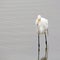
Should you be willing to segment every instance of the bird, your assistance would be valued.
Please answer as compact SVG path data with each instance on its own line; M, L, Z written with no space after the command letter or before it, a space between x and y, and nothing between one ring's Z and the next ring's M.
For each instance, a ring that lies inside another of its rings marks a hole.
M37 25L39 33L41 34L48 33L48 20L45 18L41 17L41 15L38 15L35 23Z
M38 60L41 60L39 59L40 57L40 34L44 34L45 35L45 39L46 49L47 47L47 40L48 28L48 21L45 17L44 19L41 15L38 15L36 20L35 23L37 25L38 35Z

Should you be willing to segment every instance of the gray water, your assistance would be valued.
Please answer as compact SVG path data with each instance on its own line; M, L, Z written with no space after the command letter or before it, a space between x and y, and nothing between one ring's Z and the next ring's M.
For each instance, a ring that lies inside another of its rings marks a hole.
M58 0L0 0L0 60L37 60L37 31L35 23L35 20L38 14L39 14L44 17L48 19L49 23L49 29L48 44L48 60L59 60L60 58L60 1ZM42 38L41 42L42 41L41 43L42 44L41 46L41 51L43 51L44 47L42 47L45 44L43 43L42 42L44 41L42 37L41 40Z

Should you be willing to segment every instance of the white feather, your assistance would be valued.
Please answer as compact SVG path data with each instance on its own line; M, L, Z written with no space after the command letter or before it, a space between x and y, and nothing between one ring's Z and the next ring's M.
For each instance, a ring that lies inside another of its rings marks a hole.
M36 22L35 22L39 29L40 34L41 33L43 33L47 32L48 28L48 20L42 17L40 17L38 16L36 20ZM41 20L38 24L38 19L40 19ZM38 18L38 17L39 17L40 18Z

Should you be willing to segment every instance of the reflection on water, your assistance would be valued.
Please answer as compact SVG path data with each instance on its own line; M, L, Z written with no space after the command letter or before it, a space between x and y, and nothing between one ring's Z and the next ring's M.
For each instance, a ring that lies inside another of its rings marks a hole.
M45 51L45 56L40 59L42 60L47 60L48 58L48 48L46 46Z

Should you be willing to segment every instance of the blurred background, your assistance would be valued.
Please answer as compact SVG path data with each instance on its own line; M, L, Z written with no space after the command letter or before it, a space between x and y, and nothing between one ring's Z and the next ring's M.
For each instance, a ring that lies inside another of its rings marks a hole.
M37 37L37 29L35 23L35 21L37 17L38 14L39 16L39 14L44 17L48 19L49 23L49 28L48 43L48 60L59 60L60 58L60 0L0 0L0 60L37 60L37 42L38 44L37 40L38 42ZM42 50L41 57L43 53L44 56L44 39L43 37L45 36L41 36L41 52Z

